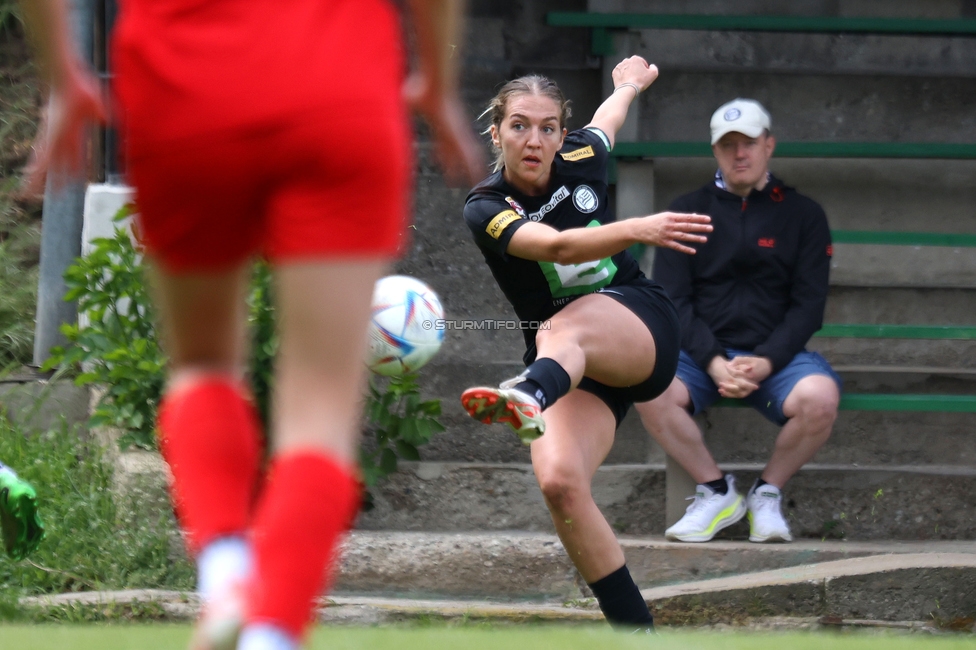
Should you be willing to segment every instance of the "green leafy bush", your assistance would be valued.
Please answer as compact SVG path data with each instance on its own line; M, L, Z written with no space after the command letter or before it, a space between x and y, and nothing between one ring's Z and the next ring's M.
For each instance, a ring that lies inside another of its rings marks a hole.
M70 267L64 276L69 289L65 299L78 300L79 314L87 315L88 323L61 328L71 345L54 349L44 368L81 369L74 382L79 385L91 384L108 387L93 413L90 424L117 427L124 432L119 444L155 449L155 414L164 386L166 358L159 347L141 258L126 230L119 228L112 237L93 240L93 250ZM367 430L374 434L361 453L363 477L368 487L396 469L398 459L419 460L419 449L434 433L445 430L436 418L441 414L439 400L422 401L416 374L381 381L372 377L366 402ZM267 423L277 342L271 272L266 264L257 263L248 300L250 329L253 337L250 378L260 412ZM125 218L131 210L125 209L115 219Z
M396 471L399 457L405 460L420 460L419 447L427 443L433 434L446 430L437 418L442 414L439 400L421 401L416 373L402 376L388 378L382 391L374 378L370 383L367 404L367 422L373 436L372 444L363 444L360 455L363 479L367 487L371 487L384 477ZM373 506L371 498L368 493L365 503L367 510Z
M89 321L63 325L61 331L72 345L53 348L44 368L81 369L74 382L80 386L94 384L108 389L98 401L89 425L116 427L124 432L119 441L123 448L133 445L148 449L155 448L154 430L156 409L164 386L166 360L159 347L153 322L148 291L140 256L125 229L116 229L113 238L94 239L92 252L74 262L65 272L67 290L65 300L78 300L78 311ZM118 218L128 216L125 209Z

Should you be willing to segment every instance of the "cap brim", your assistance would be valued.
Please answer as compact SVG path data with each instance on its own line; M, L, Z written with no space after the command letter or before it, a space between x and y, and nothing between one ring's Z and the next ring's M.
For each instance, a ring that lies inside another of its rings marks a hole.
M753 127L735 126L733 127L726 127L713 132L711 142L712 145L716 144L724 135L733 132L741 133L751 138L757 138L763 134L766 129L761 126Z

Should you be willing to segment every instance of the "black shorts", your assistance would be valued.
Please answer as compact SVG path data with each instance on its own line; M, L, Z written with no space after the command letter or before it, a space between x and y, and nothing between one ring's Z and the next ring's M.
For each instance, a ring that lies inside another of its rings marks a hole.
M662 394L673 380L678 363L680 344L680 327L676 310L663 289L655 283L642 276L625 285L607 287L597 292L608 296L616 300L638 316L651 332L656 347L656 364L650 376L641 383L627 387L611 387L584 376L577 388L596 395L612 410L618 427L632 404L651 400ZM527 349L523 359L527 366L535 360L537 352L534 342Z

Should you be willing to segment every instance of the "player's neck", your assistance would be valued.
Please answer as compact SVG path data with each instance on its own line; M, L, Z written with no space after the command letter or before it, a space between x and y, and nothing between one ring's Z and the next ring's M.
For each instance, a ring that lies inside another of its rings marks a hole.
M528 180L510 172L507 167L503 169L503 177L506 182L520 193L526 196L541 196L548 192L552 174L551 169L537 179Z

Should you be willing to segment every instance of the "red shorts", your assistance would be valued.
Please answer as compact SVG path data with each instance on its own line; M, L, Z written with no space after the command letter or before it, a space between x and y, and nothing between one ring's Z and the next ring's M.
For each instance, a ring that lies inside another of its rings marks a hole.
M126 0L120 17L114 44L117 95L128 176L136 189L142 234L151 254L172 271L216 270L235 265L260 252L274 261L342 257L391 257L404 247L412 159L409 117L400 95L404 62L397 14L386 0L291 0L283 6L275 0Z

